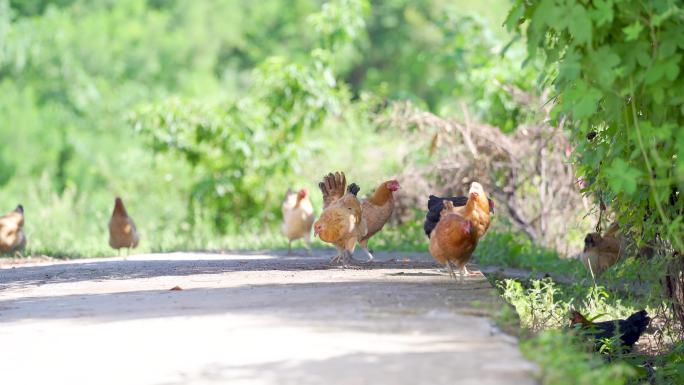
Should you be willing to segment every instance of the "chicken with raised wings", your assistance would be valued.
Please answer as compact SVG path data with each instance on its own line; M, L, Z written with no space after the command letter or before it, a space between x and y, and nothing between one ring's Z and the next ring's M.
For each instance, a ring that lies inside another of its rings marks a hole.
M332 263L341 262L344 267L355 261L352 256L356 243L365 237L367 233L367 226L362 214L362 206L357 197L360 188L354 182L346 187L346 178L343 172L329 173L319 185L323 196L324 206L323 211L318 219L314 224L314 236L318 236L323 241L334 245L338 251L338 255L331 260Z

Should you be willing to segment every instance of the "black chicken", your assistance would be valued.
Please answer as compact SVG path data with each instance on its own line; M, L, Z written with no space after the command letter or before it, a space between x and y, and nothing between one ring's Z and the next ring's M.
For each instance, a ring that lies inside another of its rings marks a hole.
M440 214L443 207L443 201L446 200L451 201L455 207L461 206L465 206L469 198L465 196L447 197L442 198L430 194L428 201L428 212L424 224L424 230L428 238L429 238L432 231L440 220ZM493 201L489 198L490 212L493 213L494 205Z
M592 322L588 320L576 310L571 310L571 328L579 324L581 329L586 331L593 336L596 341L614 337L618 332L623 347L626 351L630 351L650 322L651 319L644 309L631 315L625 319L613 320L601 322Z

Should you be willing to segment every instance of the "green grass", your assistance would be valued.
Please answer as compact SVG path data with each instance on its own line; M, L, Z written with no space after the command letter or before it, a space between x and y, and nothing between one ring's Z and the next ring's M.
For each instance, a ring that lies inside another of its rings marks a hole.
M478 250L481 264L493 263L561 274L575 278L575 282L571 284L555 283L552 278L519 280L513 279L494 281L503 299L510 304L515 311L520 327L517 332L521 339L521 349L526 357L540 365L540 379L543 384L590 384L607 385L651 383L656 384L668 384L679 383L684 379L684 346L675 333L660 281L664 267L664 260L655 258L647 263L633 258L622 260L594 281L578 262L559 259L555 253L540 248L512 234L491 234ZM594 352L593 343L578 337L569 327L568 313L571 306L590 318L599 321L626 317L638 310L646 309L652 317L665 315L666 325L661 327L656 348L662 351L660 355L651 357L636 353L623 354L613 345L604 345L602 353ZM511 316L506 309L497 320L506 330L510 330ZM639 283L642 290L634 290L633 283Z
M621 385L636 377L638 370L625 362L618 362L607 364L604 359L586 349L585 345L573 335L559 330L547 330L521 343L521 350L525 356L540 365L540 379L543 384L564 385Z

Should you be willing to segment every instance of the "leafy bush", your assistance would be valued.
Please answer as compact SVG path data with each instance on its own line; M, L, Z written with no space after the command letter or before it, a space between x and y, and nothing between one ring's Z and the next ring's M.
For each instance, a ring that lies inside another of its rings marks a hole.
M569 126L576 144L575 153L579 173L588 185L587 189L612 206L621 223L646 239L653 239L657 234L679 250L684 249L684 83L682 64L684 56L684 10L677 0L619 1L607 0L598 2L546 0L527 1L516 0L506 22L510 29L526 32L529 56L545 55L548 76L556 91L554 112L557 120L571 118Z
M309 19L320 33L318 46L300 64L281 57L268 58L256 68L248 94L237 101L208 108L202 104L184 103L176 100L142 109L132 119L137 131L151 138L154 150L178 152L197 169L202 177L192 188L193 201L211 209L217 227L225 232L228 225L239 225L248 220L273 220L286 182L285 178L301 158L302 138L305 134L314 134L330 117L341 117L350 97L343 84L338 83L330 65L334 54L360 34L364 27L364 13L369 5L364 1L345 0L324 5L322 11ZM228 222L225 217L237 222Z

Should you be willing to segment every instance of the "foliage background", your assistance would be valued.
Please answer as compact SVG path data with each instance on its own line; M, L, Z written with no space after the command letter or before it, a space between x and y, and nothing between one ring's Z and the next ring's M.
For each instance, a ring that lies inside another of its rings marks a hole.
M412 100L427 109L442 113L459 113L459 102L468 102L480 118L513 129L519 111L493 80L525 82L533 77L518 74L519 63L497 57L508 36L501 26L507 7L506 1L452 2L439 0L378 2L347 1L325 5L314 0L268 1L259 3L213 0L123 1L0 1L0 6L0 199L6 212L21 202L26 208L29 250L52 255L107 255L106 226L114 195L122 196L143 234L142 250L272 246L283 245L275 231L282 192L289 186L308 187L317 203L316 182L327 170L346 169L368 194L380 180L397 174L410 162L422 160L405 158L424 144L405 143L397 132L378 129L371 115L392 100Z
M454 195L465 191L443 166L458 157L436 144L436 127L401 128L385 118L400 101L445 120L486 125L503 136L551 141L547 136L526 136L529 127L560 128L573 144L556 163L574 164L588 196L572 205L570 214L550 208L547 214L568 223L564 234L550 233L530 214L528 226L541 233L534 237L517 230L509 212L497 210L495 226L478 247L478 261L485 265L500 265L563 276L570 284L524 279L497 283L505 299L514 305L526 331L561 328L568 305L598 316L623 317L641 307L667 321L672 318L659 281L665 273L663 255L646 262L631 255L598 279L590 276L576 260L558 257L582 246L582 237L594 223L596 203L603 200L638 242L657 240L661 250L683 249L683 200L671 191L684 189L684 137L683 10L677 1L482 0L293 1L181 0L0 0L0 213L24 204L30 253L64 257L110 256L106 227L115 195L123 197L143 236L139 252L168 250L284 247L285 242L278 233L280 201L287 187L307 187L317 208L321 205L316 183L329 170L343 170L368 193L382 180L402 176L402 215L371 242L373 248L391 250L427 250L421 224L423 198L435 188ZM594 383L624 383L630 378L665 383L684 378L682 366L681 330L660 322L660 359L624 357L609 363L563 331L543 332L522 344L528 356L543 365L546 384L565 378ZM524 213L542 213L543 177L535 175L516 191ZM493 172L491 189L505 190L505 178ZM529 156L525 171L537 171L536 157ZM646 287L647 295L633 293L636 283Z

